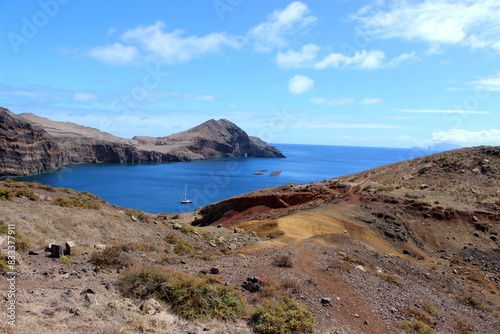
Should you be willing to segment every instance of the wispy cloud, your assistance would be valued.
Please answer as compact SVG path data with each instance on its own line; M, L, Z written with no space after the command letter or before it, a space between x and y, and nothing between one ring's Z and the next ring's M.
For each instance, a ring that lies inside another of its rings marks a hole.
M477 131L478 132L463 130L455 129L451 129L451 130L433 133L432 136L433 140L437 142L448 142L465 145L500 145L500 130L496 129Z
M361 102L361 104L365 105L369 105L378 104L382 102L382 98L364 98Z
M100 46L94 47L87 53L90 57L105 63L113 65L119 65L130 64L138 58L139 54L137 50L134 46L130 46L124 45L120 43L113 43L115 44L104 46Z
M342 53L333 52L320 54L322 50L319 46L311 43L305 45L298 51L290 49L284 52L279 52L275 59L278 66L285 69L296 68L312 68L320 70L330 68L355 68L372 70L375 69L395 67L404 62L410 62L419 60L415 53L404 54L392 59L387 59L386 54L380 50L363 50L355 52L353 55L346 55Z
M361 23L361 29L371 37L384 39L397 38L413 41L422 41L430 44L430 50L438 53L443 45L460 45L472 48L489 48L500 52L500 5L499 1L483 0L468 1L464 0L426 0L418 2L398 1L385 2L381 0L373 6L365 6L351 17Z
M293 2L284 9L275 11L270 15L268 17L266 22L260 24L249 30L247 34L247 39L251 41L256 51L268 52L278 47L284 47L287 43L286 38L295 33L307 28L315 22L317 18L313 15L311 13L307 5L301 2Z
M344 98L334 99L328 99L317 97L313 97L309 99L311 102L319 105L334 106L348 105L353 103L356 101L352 98L347 98L349 97Z
M498 77L493 77L481 79L474 81L469 82L469 84L473 86L473 88L477 90L492 91L500 91L500 76Z
M396 109L396 111L408 113L434 113L449 114L453 113L462 114L491 114L491 112L489 111L483 111L463 110L443 110L423 109Z
M87 102L98 99L97 95L91 93L81 92L75 92L73 96L73 100L80 102Z

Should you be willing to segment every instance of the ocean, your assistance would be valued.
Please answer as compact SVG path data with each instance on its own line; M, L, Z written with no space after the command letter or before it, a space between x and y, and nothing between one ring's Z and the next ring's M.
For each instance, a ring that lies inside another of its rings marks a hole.
M78 165L65 167L54 171L16 179L26 181L35 181L55 187L71 188L80 191L87 191L100 197L112 204L153 213L179 213L193 210L199 207L233 196L262 188L291 183L299 184L323 180L367 170L384 165L414 158L435 152L413 149L310 145L282 144L271 144L284 153L287 158L239 158L204 161L165 163L122 164L115 163ZM187 187L186 197L193 201L189 204L180 204ZM269 175L273 170L281 170L281 175ZM253 175L257 170L267 170L261 175Z

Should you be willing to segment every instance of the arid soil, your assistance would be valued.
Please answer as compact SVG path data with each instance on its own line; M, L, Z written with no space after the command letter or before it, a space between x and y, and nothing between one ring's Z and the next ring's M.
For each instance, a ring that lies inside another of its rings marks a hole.
M278 284L288 287L294 299L306 306L316 318L316 333L412 333L418 331L403 325L424 319L429 333L500 333L500 308L499 193L500 147L480 147L443 153L326 181L303 185L284 185L234 197L182 215L154 215L115 207L99 201L99 208L72 208L57 206L50 202L59 197L90 198L88 194L30 187L38 199L32 200L22 196L0 201L0 224L15 224L19 234L29 239L29 248L18 253L17 333L27 333L43 327L55 333L253 333L247 317L235 323L187 321L174 314L167 304L124 298L116 286L117 278L126 269L100 269L89 262L93 253L106 246L120 245L135 266L149 265L163 267L201 277L216 276L228 285L241 290L250 305L255 304L268 290L252 293L241 287L248 277L256 277L267 286ZM63 243L72 239L77 245L75 255L67 256L74 262L66 265L43 250L49 242ZM192 250L184 253L175 251L180 239L190 245ZM9 299L4 297L1 305L2 319L6 315ZM5 332L14 332L5 320L0 327ZM5 275L0 282L3 291L7 291L8 284ZM287 259L287 266L277 266L277 259ZM13 185L3 184L0 188L14 189ZM28 250L35 251L38 255L29 255Z

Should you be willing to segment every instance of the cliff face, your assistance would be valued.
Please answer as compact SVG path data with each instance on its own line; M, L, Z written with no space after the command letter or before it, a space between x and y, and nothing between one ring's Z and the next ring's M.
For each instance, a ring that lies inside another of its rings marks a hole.
M284 157L279 151L257 138L250 137L239 127L227 120L210 120L189 130L165 137L135 137L131 139L120 138L104 132L72 123L52 121L32 114L15 115L6 109L1 108L0 131L0 177L25 175L55 169L64 165L87 163L116 162L121 163L170 162L202 160L226 157L240 157L246 155L252 157Z
M246 156L253 157L284 158L281 152L255 137L249 137L247 133L230 121L223 119L216 121L212 119L191 129L169 136L155 139L156 145L183 144L183 151L187 150L196 155L196 159L210 159L224 157L237 157Z
M47 132L41 129L35 129L32 125L6 109L0 107L0 177L5 176L14 176L31 174L58 168L64 163L64 154L60 148Z

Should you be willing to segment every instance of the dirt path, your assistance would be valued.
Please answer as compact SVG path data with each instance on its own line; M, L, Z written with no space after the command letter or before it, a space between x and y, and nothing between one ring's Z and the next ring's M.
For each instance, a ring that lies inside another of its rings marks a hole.
M334 271L326 271L317 264L314 260L314 254L304 248L301 252L300 261L297 261L297 269L301 272L307 273L313 283L317 295L331 298L331 306L316 306L317 314L321 314L324 323L332 323L326 319L333 319L348 333L365 334L372 333L384 333L389 334L394 333L382 323L377 318L372 312L369 301L364 298L348 283L344 279L340 274Z

